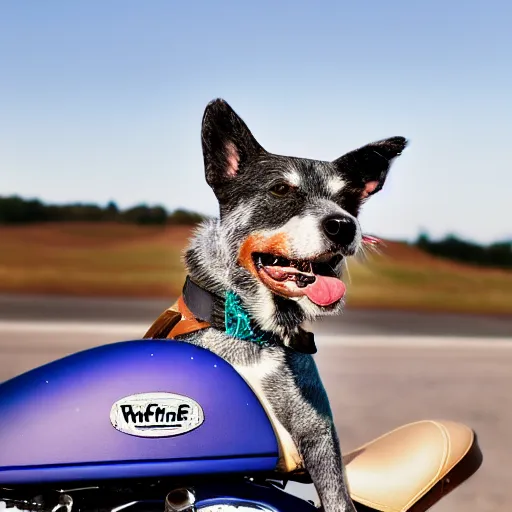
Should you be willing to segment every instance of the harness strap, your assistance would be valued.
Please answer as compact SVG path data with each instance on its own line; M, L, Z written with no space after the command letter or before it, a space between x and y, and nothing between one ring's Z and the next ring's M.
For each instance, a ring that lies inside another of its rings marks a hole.
M210 322L197 320L195 316L186 305L181 295L176 302L169 308L162 313L154 322L142 338L147 339L155 338L159 339L170 338L198 331L210 327Z
M257 343L262 346L268 346L270 333L263 331L253 324L249 316L243 308L238 297L234 294L228 292L227 298L221 298L206 290L195 283L187 276L183 288L182 293L176 302L162 313L153 323L144 336L143 339L169 339L199 331L211 327L213 323L214 300L224 301L226 320L225 333L235 337ZM313 333L307 331L302 328L298 327L289 342L288 346L298 352L309 354L313 354L317 351Z

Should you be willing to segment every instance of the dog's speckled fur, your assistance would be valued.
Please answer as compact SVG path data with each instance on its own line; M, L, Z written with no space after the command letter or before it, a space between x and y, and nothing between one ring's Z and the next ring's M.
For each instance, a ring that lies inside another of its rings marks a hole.
M222 301L216 307L212 328L184 337L187 341L211 350L234 366L253 386L258 388L280 423L291 436L314 483L326 512L354 511L345 481L341 453L328 399L312 356L295 351L291 345L294 335L301 324L322 315L339 313L343 305L343 299L328 307L318 306L305 296L289 297L272 292L258 277L248 260L242 257L244 244L254 243L269 247L290 259L311 260L325 253L347 256L355 253L361 243L361 233L357 217L362 201L382 187L392 160L400 154L407 144L404 138L396 137L371 144L347 154L333 162L328 162L280 156L267 153L253 137L245 124L224 100L215 100L207 106L202 123L202 139L206 178L218 198L220 209L220 219L206 222L197 231L185 256L186 266L192 279L204 288L221 297L229 290L236 292L252 317L262 329L272 331L280 337L282 344L264 348L252 343L227 336L224 332ZM352 239L344 244L334 243L322 230L321 221L329 216L348 217L355 227ZM289 184L288 192L278 198L270 189L283 183ZM337 276L341 277L341 261L334 270Z

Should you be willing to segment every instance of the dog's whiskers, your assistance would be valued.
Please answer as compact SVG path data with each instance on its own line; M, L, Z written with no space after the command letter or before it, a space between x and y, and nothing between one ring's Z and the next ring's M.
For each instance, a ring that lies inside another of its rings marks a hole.
M346 258L343 261L347 274L349 283L353 284L352 283L352 280L350 271L348 261Z
M362 260L368 262L372 254L376 254L379 255L383 253L381 247L386 245L382 240L378 239L378 242L370 243L365 243L364 241L359 245L357 250L354 256L356 260L360 261Z
M360 244L357 249L353 257L356 261L363 259L363 260L367 260L368 258L367 252L367 248L364 244Z

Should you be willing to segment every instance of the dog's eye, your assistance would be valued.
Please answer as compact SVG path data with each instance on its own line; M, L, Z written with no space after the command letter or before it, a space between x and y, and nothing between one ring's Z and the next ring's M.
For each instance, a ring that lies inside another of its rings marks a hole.
M285 183L281 183L274 186L270 189L271 194L277 197L282 197L286 195L292 190L291 186Z

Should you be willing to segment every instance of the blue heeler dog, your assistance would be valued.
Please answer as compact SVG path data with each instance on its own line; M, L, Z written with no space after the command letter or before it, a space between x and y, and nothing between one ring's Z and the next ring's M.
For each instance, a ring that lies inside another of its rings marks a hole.
M403 151L408 141L401 136L371 143L330 162L275 155L264 150L241 119L225 101L218 99L207 105L202 122L202 140L206 179L219 201L220 219L205 222L197 231L185 255L188 277L178 304L164 312L145 336L178 338L210 350L226 360L240 373L258 395L272 422L279 439L281 459L278 470L291 474L304 472L314 484L326 512L355 511L347 487L339 443L328 399L312 356L316 350L312 333L305 330L304 325L320 316L340 313L346 288L341 279L343 259L358 252L363 238L357 218L362 203L382 188L392 161Z

